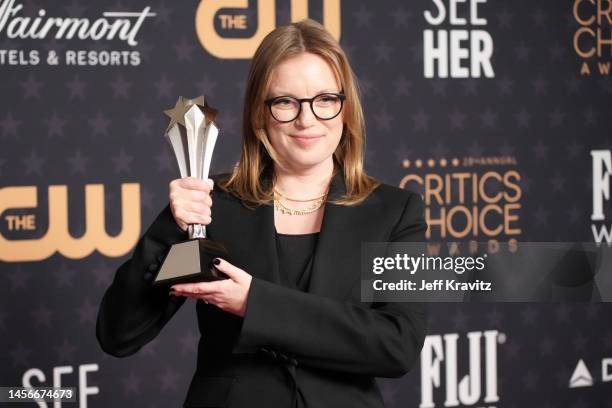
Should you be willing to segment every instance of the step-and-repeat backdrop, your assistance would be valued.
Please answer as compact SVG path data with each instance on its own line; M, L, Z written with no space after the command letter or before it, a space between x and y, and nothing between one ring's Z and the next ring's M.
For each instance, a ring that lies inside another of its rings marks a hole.
M168 182L179 176L175 160L162 134L168 122L161 111L173 106L178 96L206 95L221 112L218 122L221 130L212 167L215 173L230 170L239 155L242 97L249 60L262 37L276 26L309 16L324 23L348 53L361 85L367 123L367 170L385 182L424 193L432 239L479 241L492 249L509 241L611 241L610 196L612 117L611 113L612 7L610 0L420 0L416 1L318 0L241 0L89 2L1 0L0 9L0 386L68 386L77 388L79 407L137 406L164 407L181 405L195 364L198 335L193 302L187 302L159 336L135 355L121 360L103 354L94 338L98 304L117 267L129 256L139 236L167 202ZM432 304L430 330L418 366L402 379L379 379L388 407L610 407L612 403L612 309L608 303L516 304Z

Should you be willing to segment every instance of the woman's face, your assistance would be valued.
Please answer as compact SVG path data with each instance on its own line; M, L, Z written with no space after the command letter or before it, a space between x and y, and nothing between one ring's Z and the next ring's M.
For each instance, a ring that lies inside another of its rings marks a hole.
M294 170L305 170L327 162L332 163L332 156L340 141L343 128L343 112L328 120L320 120L313 113L308 102L302 102L300 115L293 121L286 123L279 122L267 110L266 129L270 142L280 157L281 161ZM310 53L303 53L297 56L285 60L278 64L272 71L270 88L266 99L282 96L289 96L300 99L305 98L312 98L323 93L338 93L342 91L330 65L320 56ZM286 100L281 99L278 103L277 108L282 110L288 104ZM324 109L328 101L323 99L318 105Z

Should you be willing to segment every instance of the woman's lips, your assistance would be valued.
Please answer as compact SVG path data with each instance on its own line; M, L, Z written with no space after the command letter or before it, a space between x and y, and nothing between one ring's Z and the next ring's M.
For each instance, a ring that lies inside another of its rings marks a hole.
M310 145L314 143L321 138L323 137L319 135L292 135L291 137L297 142L302 145Z

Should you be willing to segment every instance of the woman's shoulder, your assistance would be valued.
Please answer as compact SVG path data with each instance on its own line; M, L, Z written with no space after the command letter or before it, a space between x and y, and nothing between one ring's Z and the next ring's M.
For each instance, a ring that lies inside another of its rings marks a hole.
M221 173L209 176L213 180L214 184L212 194L213 200L217 200L222 199L224 202L239 205L242 207L244 206L240 198L229 189L226 186L227 181L231 178L232 174L231 171L227 173Z
M383 203L399 205L403 207L409 205L421 205L422 200L421 195L413 191L402 188L381 182L375 190L371 194L372 198Z
M209 176L214 182L213 192L214 196L219 197L231 199L236 197L226 188L224 186L231 176L231 173L227 172L225 173L220 173Z

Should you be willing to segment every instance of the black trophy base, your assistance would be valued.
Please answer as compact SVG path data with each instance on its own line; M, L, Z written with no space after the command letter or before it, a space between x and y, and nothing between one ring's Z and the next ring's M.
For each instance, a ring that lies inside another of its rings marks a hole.
M212 262L214 258L218 257L228 260L228 253L224 246L208 239L204 239L197 238L183 242L172 245L172 246L162 262L161 266L155 279L152 285L172 285L180 283L187 283L213 281L227 279L227 276L215 268Z

